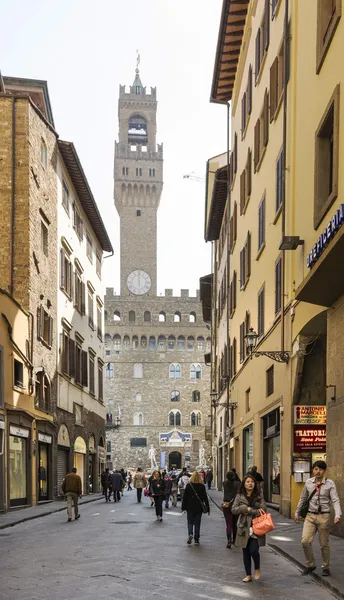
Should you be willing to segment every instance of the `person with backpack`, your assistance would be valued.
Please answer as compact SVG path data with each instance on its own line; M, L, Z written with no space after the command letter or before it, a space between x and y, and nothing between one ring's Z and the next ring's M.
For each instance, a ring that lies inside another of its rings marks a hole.
M193 538L195 545L199 545L200 534L202 514L206 513L210 514L209 502L202 476L199 472L195 471L191 476L185 488L182 500L182 512L186 511L187 515L188 535L187 544L191 545Z

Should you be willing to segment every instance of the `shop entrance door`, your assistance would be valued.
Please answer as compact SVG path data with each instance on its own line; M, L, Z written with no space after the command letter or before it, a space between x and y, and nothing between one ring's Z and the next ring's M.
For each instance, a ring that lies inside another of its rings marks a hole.
M96 456L93 454L89 454L88 461L88 486L89 488L88 493L92 493L96 491L94 488L95 484L95 460Z
M39 454L38 477L38 500L40 501L49 500L49 448L48 444L39 443Z
M169 454L169 470L176 469L176 470L181 469L182 463L182 456L180 452L174 451Z
M27 438L10 435L9 438L9 455L10 477L10 507L19 506L23 506L27 504Z

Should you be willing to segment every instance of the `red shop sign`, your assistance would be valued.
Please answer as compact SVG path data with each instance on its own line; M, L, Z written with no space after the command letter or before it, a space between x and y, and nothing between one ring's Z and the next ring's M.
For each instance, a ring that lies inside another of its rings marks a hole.
M326 425L318 425L316 426L298 426L294 427L294 452L304 452L308 451L317 450L326 451Z

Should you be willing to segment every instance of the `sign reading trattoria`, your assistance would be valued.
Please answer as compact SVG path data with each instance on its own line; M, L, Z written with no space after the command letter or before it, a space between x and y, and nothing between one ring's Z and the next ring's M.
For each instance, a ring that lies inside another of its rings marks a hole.
M341 204L340 206L329 222L324 230L320 235L307 257L306 262L308 268L311 268L318 259L330 241L339 229L340 229L344 222L344 204Z
M294 425L326 425L326 405L302 405L294 406Z
M294 452L307 452L315 450L319 450L326 451L326 425L319 425L317 426L300 426L294 427Z

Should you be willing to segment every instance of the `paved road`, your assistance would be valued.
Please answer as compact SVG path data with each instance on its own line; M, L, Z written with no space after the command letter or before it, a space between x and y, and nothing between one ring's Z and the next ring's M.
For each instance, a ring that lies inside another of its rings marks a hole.
M120 503L106 503L102 500L81 507L81 519L67 524L66 513L58 513L31 521L0 532L0 600L92 600L96 599L139 600L174 598L181 600L233 600L265 598L282 600L309 597L313 600L330 600L333 596L309 578L301 577L297 569L267 548L262 549L262 580L251 584L242 584L243 571L241 551L237 549L229 550L225 549L224 521L218 510L214 508L210 517L204 516L200 547L186 545L186 519L177 508L165 512L163 523L156 522L154 510L146 499L139 506L135 501L136 493L126 492Z

